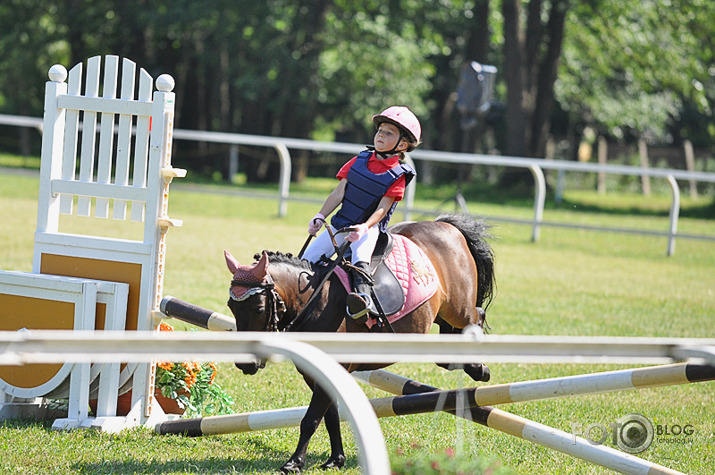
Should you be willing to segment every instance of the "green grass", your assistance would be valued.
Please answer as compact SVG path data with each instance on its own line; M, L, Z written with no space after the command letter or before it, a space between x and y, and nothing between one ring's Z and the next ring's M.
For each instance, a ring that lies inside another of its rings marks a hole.
M497 221L493 230L498 292L488 315L493 334L712 337L715 333L715 247L712 242L678 239L675 256L665 257L666 238L544 227L539 243L530 243L531 227ZM13 420L0 427L0 473L271 473L289 457L297 441L297 428L194 439L156 436L148 430L132 430L115 436L91 431L53 432L47 424ZM223 194L203 193L178 181L171 194L170 217L184 219L184 227L169 231L164 293L225 313L229 275L221 255L228 248L242 263L251 262L254 253L264 249L298 252L306 237L306 223L320 205L290 202L287 218L276 218L277 202ZM501 409L570 433L573 424L609 424L626 414L639 412L658 424L692 424L696 430L689 439L657 440L640 457L689 474L710 474L715 463L715 382L506 405ZM475 457L516 474L605 474L611 471L444 414L426 414L380 420L389 453L395 465L405 458L443 457L447 448L455 449L460 467L470 467ZM38 178L19 175L0 175L0 269L31 271L33 235L36 223ZM272 409L307 404L310 396L291 363L274 363L251 378L225 364L220 365L219 382L236 401L236 412ZM546 220L665 229L668 221L658 209L629 214L619 211L617 199L602 207L596 194L566 195L575 206L550 207L545 213ZM521 364L492 364L493 384L616 369L622 366ZM473 385L461 372L450 373L428 364L399 364L389 370L445 389ZM531 204L469 200L470 211L485 216L532 217ZM100 225L83 218L63 219L63 230L82 230L90 222L108 234L136 235L137 227L125 229L111 220ZM321 427L310 446L308 466L317 466L328 456L329 446L325 430ZM680 231L715 235L715 221L688 217L681 220ZM344 425L348 469L337 473L358 474L357 451L348 425ZM305 190L306 196L324 197L322 180ZM441 201L438 196L419 201L418 206L426 208ZM384 396L379 390L364 388L369 397ZM623 195L622 199L641 204L639 197Z

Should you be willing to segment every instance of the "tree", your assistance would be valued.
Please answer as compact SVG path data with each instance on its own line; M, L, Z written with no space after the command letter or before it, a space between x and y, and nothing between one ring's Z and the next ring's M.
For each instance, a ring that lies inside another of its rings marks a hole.
M616 0L599 0L578 4L569 14L564 56L556 89L556 97L563 108L585 123L615 138L634 136L664 141L669 130L674 136L699 137L706 147L715 137L713 110L715 104L715 75L713 71L715 44L712 39L715 35L715 3L705 0L662 2L650 0L624 2ZM697 116L698 120L683 127L684 111L689 111L685 117Z
M370 116L388 104L409 104L423 121L425 147L460 151L463 145L455 99L460 70L472 60L498 67L497 97L505 100L505 138L499 146L502 154L543 157L555 110L567 112L569 118L615 136L642 134L696 139L709 146L715 138L713 52L715 3L710 0L593 0L574 2L567 0L268 0L207 0L201 3L188 0L9 0L0 6L0 45L4 54L0 69L0 106L4 112L39 116L42 111L42 87L49 66L57 61L70 66L93 55L117 54L134 60L153 75L168 72L177 77L177 126L185 128L348 141L370 141ZM216 145L184 143L175 157L185 166L208 173L227 169L227 149ZM242 164L253 162L247 171L252 180L271 179L271 152L241 150ZM18 84L23 83L23 95L14 94Z
M10 113L22 115L39 115L43 108L44 84L48 79L47 72L52 63L66 62L68 55L68 44L62 41L62 33L52 21L57 9L47 0L10 0L0 4L0 50L3 56L0 66L0 107ZM26 155L39 152L39 147L31 150L31 130L22 127L19 131L20 153Z
M544 157L546 138L549 127L549 121L553 105L553 89L557 76L558 65L562 48L566 15L569 5L568 0L554 0L547 2L540 0L531 0L528 4L525 24L522 25L522 2L518 0L502 0L504 46L503 50L504 62L504 75L507 89L506 112L506 120L508 140L505 154L517 156Z

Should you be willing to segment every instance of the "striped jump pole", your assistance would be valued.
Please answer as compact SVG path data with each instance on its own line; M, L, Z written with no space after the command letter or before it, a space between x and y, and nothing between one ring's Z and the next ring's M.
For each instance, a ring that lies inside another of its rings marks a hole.
M160 435L176 434L194 437L293 427L298 426L308 406L255 412L164 421L155 426L155 431ZM370 403L378 417L388 417L441 411L456 412L458 407L463 411L465 407L474 406L473 388L456 390L440 391L435 388L411 380L412 394L371 399ZM395 378L401 378L396 375L391 375Z
M454 405L461 402L456 391L440 391L436 388L424 384L383 370L376 370L354 373L357 379L384 390L398 394L415 394L411 396L399 396L381 399L380 409L376 408L379 417L387 417L393 415L414 414L419 404L416 397L437 396L436 405L447 412L466 418L480 424L543 446L625 474L649 475L660 474L682 474L682 473L602 445L595 445L585 439L492 407L471 406L467 408ZM374 400L370 400L375 408Z
M444 391L382 370L358 373L358 379L390 392L404 395L369 400L379 418L430 412L444 411L464 417L480 424L590 462L627 474L675 474L679 472L602 445L594 445L585 439L488 406L480 407L475 404L476 388ZM214 435L299 426L307 407L297 407L278 410L160 422L155 429L158 434L181 434L189 436Z
M164 314L168 316L202 328L214 331L236 331L236 325L235 318L194 305L171 296L165 296L160 303L160 311Z
M538 400L569 396L619 391L651 387L675 385L715 380L715 367L690 363L677 363L674 364L604 372L513 383L478 387L458 391L466 391L470 401L470 405L485 406ZM419 390L422 384L382 370L353 372L355 378L365 383L394 394L408 394L416 392L425 392Z
M155 426L155 432L161 435L181 435L191 437L196 437L277 429L295 427L299 426L307 410L307 406L300 406L291 408L214 416L164 421Z

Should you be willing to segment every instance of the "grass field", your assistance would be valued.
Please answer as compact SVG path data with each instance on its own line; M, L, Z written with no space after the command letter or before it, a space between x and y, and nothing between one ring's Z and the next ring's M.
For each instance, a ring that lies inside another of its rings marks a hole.
M530 243L530 227L498 222L493 229L498 291L488 315L493 334L711 337L715 334L715 249L713 242L678 239L675 256L665 257L666 238L543 227L539 243ZM65 433L51 431L47 424L15 420L0 426L0 473L270 473L291 455L297 440L297 428L196 439L157 436L148 430L135 430L116 435L84 431ZM184 219L184 227L169 231L165 293L225 313L229 277L221 252L229 250L245 264L261 249L298 252L305 239L306 223L320 205L290 202L287 218L276 218L277 202L202 191L194 186L177 184L171 191L170 217ZM657 425L693 425L692 436L658 437L641 457L689 474L711 474L715 465L715 382L509 405L500 408L570 433L573 425L608 424L629 413L641 413ZM380 420L392 461L398 467L407 459L441 458L447 449L454 450L458 467L467 474L482 459L490 468L502 467L502 473L531 474L603 474L612 472L445 414L428 414ZM36 221L37 177L0 174L0 269L31 271L32 241ZM599 208L596 195L574 192L565 196L569 206L547 207L545 220L666 230L668 197L609 196L607 208ZM308 404L309 395L291 363L272 364L253 378L246 376L223 364L218 380L236 401L236 413ZM492 384L609 370L620 366L524 364L492 364ZM472 385L463 374L448 372L427 364L399 364L389 370L445 389ZM530 203L502 204L487 201L469 201L471 213L489 216L531 217ZM329 447L325 431L321 428L311 444L308 465L313 466L327 458ZM678 227L682 232L715 235L715 221L684 217ZM346 474L359 473L356 451L348 425L343 425L348 459ZM93 225L110 234L138 233L138 227L123 229L111 221ZM322 197L329 184L320 181L306 187L305 196ZM88 226L85 219L71 218L62 221L63 230L72 231ZM441 201L441 196L428 196L417 204L425 209ZM385 395L374 389L365 388L369 397Z

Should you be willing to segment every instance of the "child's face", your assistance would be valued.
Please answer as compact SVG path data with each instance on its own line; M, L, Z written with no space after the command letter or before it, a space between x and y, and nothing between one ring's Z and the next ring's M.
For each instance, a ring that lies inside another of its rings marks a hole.
M401 135L397 126L389 123L381 123L379 126L374 138L374 147L379 152L386 152L395 149L401 140Z

